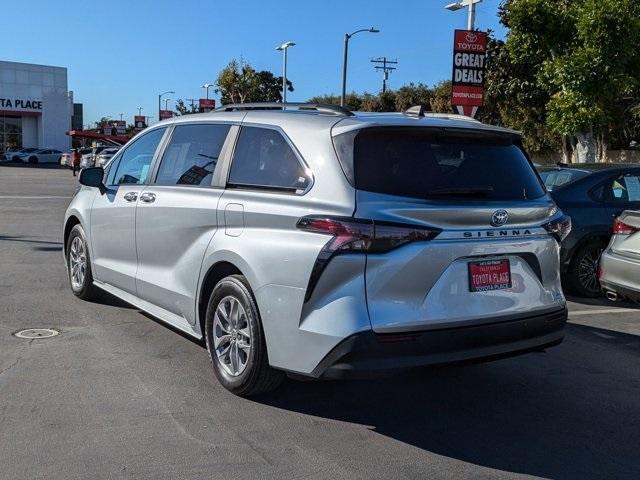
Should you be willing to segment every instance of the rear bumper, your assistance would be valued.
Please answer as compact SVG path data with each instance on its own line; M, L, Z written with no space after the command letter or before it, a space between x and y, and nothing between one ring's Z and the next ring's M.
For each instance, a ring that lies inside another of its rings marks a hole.
M560 308L541 314L517 317L509 320L486 324L398 334L377 334L371 331L356 334L346 339L334 348L314 370L312 376L319 377L340 378L393 370L414 368L423 366L488 360L511 356L559 344L564 337L564 328L567 318L567 308Z
M609 249L602 253L600 264L602 275L600 279L600 283L603 290L615 292L622 296L636 301L640 300L640 283L638 280L640 272L640 261L614 253Z

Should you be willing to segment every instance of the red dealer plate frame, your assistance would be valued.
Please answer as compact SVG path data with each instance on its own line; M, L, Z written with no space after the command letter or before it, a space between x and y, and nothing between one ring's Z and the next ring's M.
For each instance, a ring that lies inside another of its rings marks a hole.
M489 260L468 262L469 292L484 292L512 288L512 279L510 267L510 263L508 259L500 259L496 260Z

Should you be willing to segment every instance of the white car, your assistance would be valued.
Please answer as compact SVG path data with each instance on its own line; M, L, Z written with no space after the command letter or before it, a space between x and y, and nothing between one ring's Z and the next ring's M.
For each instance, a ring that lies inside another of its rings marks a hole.
M97 156L102 152L109 148L105 146L96 146L98 147L93 147L87 152L81 152L82 154L80 164L80 168L82 169L94 166L96 162Z
M112 148L106 148L95 157L94 166L99 167L104 167L113 156L118 152L119 148L117 146Z
M17 156L19 160L25 163L35 164L44 163L54 163L58 164L62 155L62 151L51 149L39 149L32 152L28 152L22 153Z

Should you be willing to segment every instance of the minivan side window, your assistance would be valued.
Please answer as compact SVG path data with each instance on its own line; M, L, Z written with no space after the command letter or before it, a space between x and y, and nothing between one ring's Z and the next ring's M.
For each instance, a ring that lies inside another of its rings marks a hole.
M137 139L126 148L120 157L116 170L114 177L109 179L111 184L117 185L126 184L144 184L149 174L150 166L157 148L164 134L166 128L159 128L148 133Z
M294 192L306 189L310 182L310 176L285 138L279 131L273 129L254 127L242 127L237 143L228 181L228 186L243 187L252 187Z
M163 154L155 183L159 185L211 185L213 173L231 125L217 124L187 124L176 126L169 142Z

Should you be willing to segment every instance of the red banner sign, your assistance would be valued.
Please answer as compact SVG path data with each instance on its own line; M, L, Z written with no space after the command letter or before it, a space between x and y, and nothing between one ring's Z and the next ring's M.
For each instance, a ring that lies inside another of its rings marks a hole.
M201 99L203 98L199 99L199 111L202 112L208 112L214 109L215 109L215 100L213 99Z
M137 115L135 116L134 117L134 121L135 129L138 130L142 130L146 128L146 117L141 115Z
M173 112L170 110L160 110L159 115L160 120L168 119L173 117Z
M487 34L483 32L466 30L455 30L454 35L452 89L452 104L461 114L474 117L478 107L483 105L484 99L484 78L486 55Z

